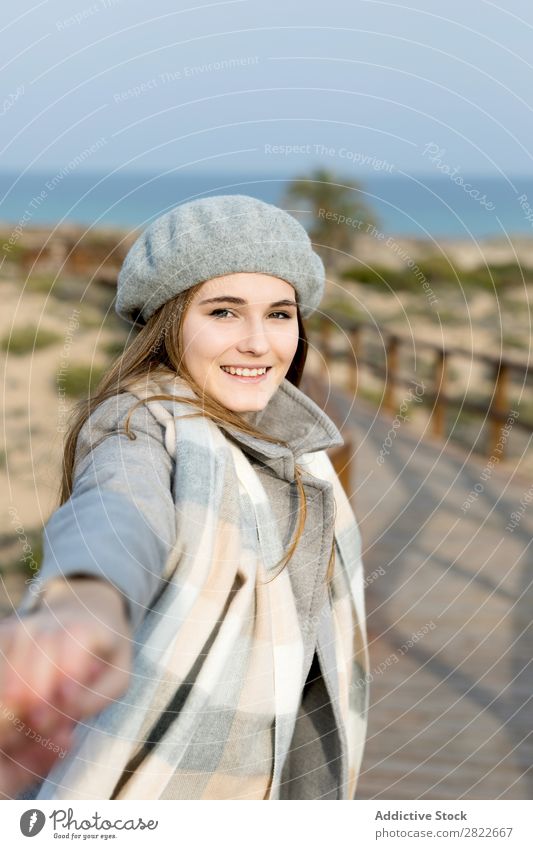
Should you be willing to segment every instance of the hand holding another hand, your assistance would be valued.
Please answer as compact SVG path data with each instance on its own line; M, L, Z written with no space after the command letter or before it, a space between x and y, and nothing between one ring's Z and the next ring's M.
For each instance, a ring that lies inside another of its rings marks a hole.
M63 757L71 742L73 729L79 721L99 712L124 693L128 686L132 660L131 632L122 595L107 581L97 578L54 579L46 584L39 609L23 615L11 615L0 622L0 797L11 798L25 787L46 775L58 757Z

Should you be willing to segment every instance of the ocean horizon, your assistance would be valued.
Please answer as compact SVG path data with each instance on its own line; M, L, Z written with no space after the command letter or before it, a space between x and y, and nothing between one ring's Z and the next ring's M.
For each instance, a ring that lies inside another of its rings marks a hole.
M64 222L96 229L101 227L141 228L174 206L187 200L212 194L249 194L271 203L281 204L284 192L297 175L199 173L195 174L75 171L66 167L55 171L29 172L21 175L13 171L0 171L0 224L3 228L20 225L54 226ZM457 238L471 239L533 235L533 178L528 176L491 177L462 175L462 184L450 176L382 174L359 175L337 175L337 179L358 180L360 188L356 194L373 211L380 232L406 237ZM306 226L306 216L304 211L298 218Z

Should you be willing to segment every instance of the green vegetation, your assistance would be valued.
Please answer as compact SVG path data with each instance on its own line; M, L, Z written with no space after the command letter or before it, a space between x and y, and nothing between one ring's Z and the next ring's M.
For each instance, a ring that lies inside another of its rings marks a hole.
M74 302L78 300L87 283L82 279L43 273L39 274L32 274L21 281L24 293L34 293L48 295L60 301Z
M81 363L76 364L71 364L65 374L61 378L61 380L58 384L60 388L65 391L66 395L75 398L81 398L86 397L94 391L104 374L107 367ZM54 377L54 386L58 380Z
M59 301L70 303L81 311L80 322L84 323L81 317L87 311L94 314L94 318L89 318L87 324L94 326L104 325L124 329L124 324L116 315L113 302L116 292L114 287L98 279L90 280L88 276L79 276L68 274L57 275L41 273L36 273L20 280L20 284L25 293L34 293L49 295Z
M524 351L528 349L528 342L525 338L519 337L514 334L510 334L504 333L502 337L502 345L504 349L511 348L515 348Z
M368 321L368 315L362 310L358 306L356 301L350 298L327 298L320 304L320 309L315 311L306 321L306 328L311 332L318 332L321 326L324 316L328 316L342 324L342 320Z
M103 317L102 320L102 327L111 332L123 334L124 333L125 325L124 320L117 315L113 307L111 307ZM135 328L127 331L133 336L138 332Z
M102 345L102 350L107 354L113 359L117 358L118 356L122 354L127 346L127 341L123 338L117 337Z
M48 274L31 274L24 282L24 294L29 293L48 294L56 297L57 279L54 275Z
M43 552L42 531L37 529L35 530L28 530L24 529L24 538L19 539L16 534L12 534L13 554L7 558L4 554L0 559L1 563L0 570L0 574L19 574L23 578L34 578L42 562ZM25 552L22 547L22 543L29 543L30 551ZM12 546L10 541L9 549L11 552Z
M371 402L377 406L382 406L383 400L384 392L379 390L372 389L361 384L357 388L357 397L362 398Z
M527 395L523 395L520 401L515 397L510 404L510 408L519 411L521 422L528 422L533 424L533 397L531 397L531 387L529 392Z
M331 297L326 299L320 306L320 310L326 313L339 314L347 317L361 320L365 319L368 320L368 314L359 307L356 300L352 298L337 298Z
M78 241L78 244L84 247L89 246L102 246L108 248L110 253L115 244L115 237L105 228L101 230L97 229L87 231L89 232L84 233L83 238Z
M0 260L4 259L8 262L18 263L21 262L28 252L27 248L17 242L11 245L8 242L9 237L7 235L5 239L0 238ZM3 247L5 243L6 247Z
M416 276L413 270L393 270L381 266L368 267L361 265L357 265L348 268L340 273L341 279L358 282L383 293L389 293L393 291L405 291L419 293L423 291L422 284L426 281L434 289L432 279L425 274L419 266L423 276Z
M309 175L296 178L289 186L283 200L285 208L293 210L298 208L312 212L311 222L308 231L316 251L321 254L324 263L333 269L344 257L344 252L352 252L354 242L359 232L364 232L368 224L378 225L377 219L370 209L361 198L361 187L358 182L324 168L317 168Z
M88 329L101 328L103 324L104 320L103 316L100 310L88 304L82 304L78 318L80 327L84 329Z
M22 327L16 328L11 332L5 335L0 341L0 348L12 354L23 355L59 342L62 338L61 335L43 328L38 329L36 325L30 325Z
M526 283L533 284L533 269L524 268L517 264L494 265L463 271L454 268L444 257L436 256L420 261L409 268L393 270L379 266L368 268L361 264L354 265L343 270L340 275L342 279L361 283L383 292L394 291L404 291L419 292L423 291L422 285L426 281L435 293L452 288L470 290L485 290L489 292L500 291Z

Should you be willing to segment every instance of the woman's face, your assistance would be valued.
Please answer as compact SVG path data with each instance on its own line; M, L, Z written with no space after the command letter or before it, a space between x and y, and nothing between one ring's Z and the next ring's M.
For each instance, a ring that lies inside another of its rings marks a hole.
M231 410L239 413L258 411L264 408L286 375L296 352L299 339L295 289L282 279L262 273L240 272L217 277L204 282L195 295L183 320L183 337L184 361L192 376L204 392ZM268 367L266 373L255 377L234 375L223 370L223 366L250 369Z

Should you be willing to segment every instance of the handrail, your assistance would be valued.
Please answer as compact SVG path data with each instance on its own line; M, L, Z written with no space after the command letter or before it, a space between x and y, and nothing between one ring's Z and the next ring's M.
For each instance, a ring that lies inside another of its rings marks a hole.
M360 366L364 366L384 380L383 406L390 414L396 411L396 387L420 385L420 381L399 372L400 347L408 345L412 348L415 340L417 349L423 348L433 352L430 387L424 387L423 397L432 404L431 417L431 432L435 437L446 438L446 413L448 408L458 408L484 417L489 422L489 437L486 450L489 457L496 451L502 458L509 419L515 425L529 433L533 433L533 422L523 420L510 406L509 397L510 373L517 373L522 376L524 383L530 376L528 362L516 360L509 356L499 357L489 354L474 354L467 349L457 346L447 346L413 338L368 321L350 318L331 309L328 314L320 317L317 332L319 339L318 346L323 358L323 372L327 374L329 361L345 361L354 366L345 388L354 396L357 392ZM465 357L484 363L491 369L493 390L492 396L487 406L470 398L456 398L447 391L449 387L448 366L453 357ZM384 343L385 359L384 367L365 355L361 331L369 330L377 333ZM332 337L342 338L339 329L345 333L350 343L341 351L333 349Z

